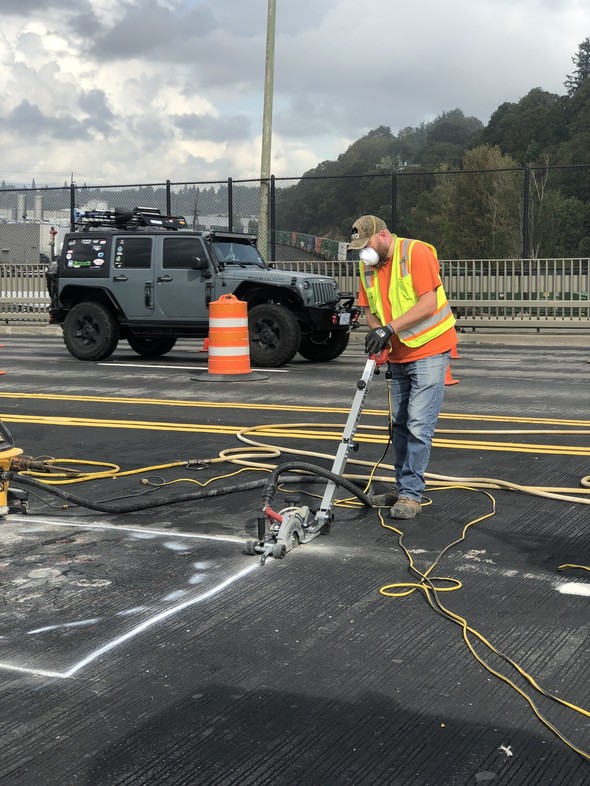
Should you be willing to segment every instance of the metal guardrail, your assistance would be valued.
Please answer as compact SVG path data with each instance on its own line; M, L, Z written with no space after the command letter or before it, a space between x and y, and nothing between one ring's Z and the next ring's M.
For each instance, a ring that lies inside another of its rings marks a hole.
M34 322L47 322L50 302L46 287L46 281L45 277L46 265L39 263L4 263L0 264L0 321L7 323Z
M441 276L449 300L457 316L459 327L486 328L553 328L590 329L590 284L588 259L544 259L530 260L512 259L508 260L441 260ZM359 288L358 262L348 261L274 262L280 269L331 275L338 281L341 291L358 294Z
M441 275L450 302L456 313L460 327L482 328L553 328L590 329L590 284L588 259L547 259L543 260L441 260ZM47 323L50 302L45 283L45 265L37 263L1 263L0 268L0 323ZM276 261L272 264L278 269L327 275L336 279L341 291L357 295L359 288L358 261L329 261L320 259L307 261Z

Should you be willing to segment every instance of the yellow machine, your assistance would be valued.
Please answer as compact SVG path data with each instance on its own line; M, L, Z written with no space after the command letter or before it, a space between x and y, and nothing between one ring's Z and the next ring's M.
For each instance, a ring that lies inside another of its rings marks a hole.
M9 504L8 500L9 492L9 486L7 474L11 468L12 462L15 457L20 455L24 452L19 448L14 447L11 435L0 421L0 517L6 516L9 511Z

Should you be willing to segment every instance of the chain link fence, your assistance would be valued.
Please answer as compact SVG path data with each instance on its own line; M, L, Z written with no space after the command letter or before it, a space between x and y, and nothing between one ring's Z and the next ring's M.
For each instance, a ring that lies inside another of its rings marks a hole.
M346 243L353 221L360 215L370 213L381 216L398 235L424 239L436 246L442 259L584 258L590 256L590 165L559 167L525 167L495 170L422 172L409 167L399 171L337 176L310 175L300 178L272 178L264 187L271 194L264 226L268 227L268 247L260 250L271 260L281 259L281 248L290 247L302 258L346 259ZM189 228L259 233L261 196L261 180L228 180L220 181L93 186L72 184L57 188L0 188L0 225L38 223L54 226L59 232L55 247L65 231L71 229L72 209L89 210L142 207L157 208L163 213L185 216ZM39 252L50 255L47 246Z

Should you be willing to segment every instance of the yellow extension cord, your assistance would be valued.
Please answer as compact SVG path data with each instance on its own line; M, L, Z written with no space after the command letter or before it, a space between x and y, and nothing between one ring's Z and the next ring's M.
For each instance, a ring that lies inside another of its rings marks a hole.
M412 556L403 543L403 532L383 519L381 512L377 511L382 526L398 535L400 547L408 560L408 568L417 581L391 583L380 587L380 594L386 597L403 598L421 591L430 605L437 613L461 627L464 641L475 660L490 673L511 687L526 700L539 720L573 751L590 761L590 754L567 739L541 712L531 697L509 678L489 665L475 649L473 638L510 665L540 694L590 719L590 711L547 692L518 664L499 651L481 634L469 625L466 619L447 608L440 599L439 594L462 589L462 583L455 578L431 575L444 554L465 539L469 528L495 515L495 499L486 489L508 490L577 504L590 504L590 478L589 474L580 480L581 488L547 487L524 485L492 478L462 478L426 473L428 491L463 489L485 494L492 501L492 511L465 524L460 537L446 547L426 570L422 571L415 566ZM260 436L336 440L341 438L343 424L283 423L270 426L252 426L238 430L236 438L248 445L249 449L231 448L222 451L214 458L199 460L199 467L225 463L239 465L242 469L201 482L193 478L181 478L156 484L162 486L182 482L192 482L204 487L215 481L228 478L250 470L271 471L278 465L268 462L284 453L324 459L334 459L331 454L287 448L278 448L259 441ZM574 434L590 434L590 429L559 429L463 430L437 429L433 446L485 450L529 452L563 455L590 455L589 449L542 444L436 439L437 434L501 435ZM58 470L48 479L46 474L30 471L25 472L48 484L71 484L106 478L118 478L188 466L189 462L179 461L122 471L118 465L112 463L48 458L45 462ZM348 464L372 468L369 474L344 474L349 479L365 481L368 489L373 480L391 482L392 476L376 475L377 464L348 457ZM389 427L363 425L355 437L357 442L386 443ZM558 570L575 569L590 571L590 567L568 563L560 566ZM358 499L336 501L339 506L359 506ZM73 466L103 468L86 472L74 471ZM549 421L551 425L579 425L572 421ZM380 463L381 468L394 472L394 466ZM517 418L518 422L535 423L532 419ZM493 415L489 420L511 420ZM146 479L143 484L156 485Z
M538 693L590 719L590 711L560 698L540 686L531 675L510 658L497 650L491 642L475 629L470 626L465 618L446 607L439 597L439 593L460 590L463 584L456 578L442 576L430 576L444 553L464 540L469 528L495 515L495 499L487 492L482 492L492 501L492 511L469 522L463 529L460 537L448 545L425 571L420 571L415 565L411 554L403 543L403 532L392 525L385 522L379 510L378 514L383 527L398 534L400 547L407 558L410 571L416 576L417 580L413 582L397 582L385 585L380 588L380 594L387 597L398 598L406 597L418 591L423 593L430 606L440 615L461 627L464 641L475 660L490 673L508 685L527 701L537 718L566 745L585 759L590 762L590 753L580 748L562 734L541 712L532 698L507 676L496 670L476 651L470 635L485 646L489 651L498 655L526 680ZM559 569L577 567L586 570L590 569L584 566L562 565ZM454 487L476 492L471 486L458 486Z

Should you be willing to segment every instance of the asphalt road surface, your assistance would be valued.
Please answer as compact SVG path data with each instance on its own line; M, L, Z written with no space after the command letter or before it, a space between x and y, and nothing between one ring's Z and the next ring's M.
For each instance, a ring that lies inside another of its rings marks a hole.
M28 513L16 506L0 523L0 648L1 722L0 783L4 786L457 786L482 783L497 786L582 786L590 782L589 521L588 496L566 491L567 501L524 491L477 487L474 477L527 486L578 489L589 472L590 351L563 338L551 342L461 343L438 426L429 473L458 480L451 489L431 477L424 511L417 521L403 523L403 537L386 526L394 523L339 488L331 532L266 563L244 553L245 541L256 537L262 490L247 484L265 480L274 464L301 461L330 469L366 358L357 337L342 357L326 365L297 359L284 369L264 371L265 379L219 383L204 379L208 361L198 342L182 342L167 356L151 362L140 358L124 345L105 363L83 363L69 357L59 336L42 330L0 336L0 418L25 455L96 475L80 483L58 483L43 491L11 481L11 488L29 489ZM382 490L391 476L391 455L387 448L387 384L383 372L372 381L346 472L362 486L374 467L373 490ZM327 484L317 481L279 486L273 508L318 504ZM182 502L175 499L202 489L218 489L216 496ZM526 695L559 736L537 717ZM522 672L554 698L541 694Z

